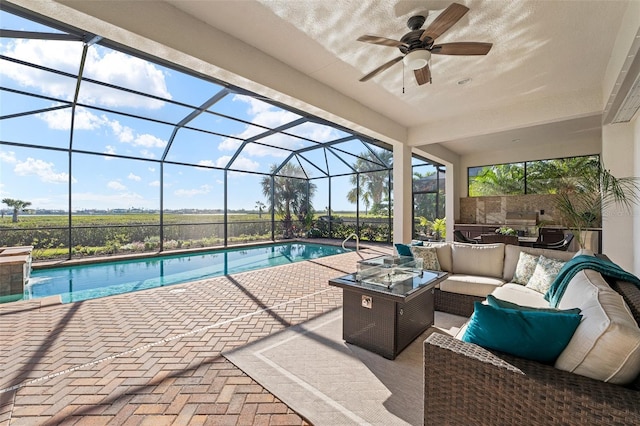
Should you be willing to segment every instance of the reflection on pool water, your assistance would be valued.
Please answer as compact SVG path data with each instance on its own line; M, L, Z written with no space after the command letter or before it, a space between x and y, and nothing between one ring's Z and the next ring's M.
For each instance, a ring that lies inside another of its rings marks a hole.
M67 303L181 283L297 262L346 252L341 247L297 242L292 243L246 248L237 248L217 251L102 263L33 270L25 291L24 299L40 298L60 294L63 303Z

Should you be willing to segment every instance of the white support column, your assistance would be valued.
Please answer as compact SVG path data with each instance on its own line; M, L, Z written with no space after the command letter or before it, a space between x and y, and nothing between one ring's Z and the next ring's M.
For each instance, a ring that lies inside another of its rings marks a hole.
M634 236L638 230L634 229L639 226L639 218L634 216L636 208L629 212L617 205L613 205L603 211L602 230L602 246L603 252L624 269L633 273L638 273L636 262L639 248ZM622 177L635 176L634 152L638 145L636 138L640 135L640 128L635 122L621 123L603 126L602 141L602 158L604 165L615 177Z
M412 205L413 201L412 194L412 155L411 148L407 146L399 144L394 144L393 155L393 243L408 243L412 238L412 214L413 210Z

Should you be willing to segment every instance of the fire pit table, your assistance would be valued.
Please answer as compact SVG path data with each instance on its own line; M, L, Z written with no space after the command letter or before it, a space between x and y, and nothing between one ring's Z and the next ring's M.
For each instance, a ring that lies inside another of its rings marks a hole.
M422 263L410 257L384 256L359 262L355 273L329 280L329 285L343 288L343 339L347 342L374 352L388 359L393 359L434 322L434 287L446 278L447 272L422 270Z

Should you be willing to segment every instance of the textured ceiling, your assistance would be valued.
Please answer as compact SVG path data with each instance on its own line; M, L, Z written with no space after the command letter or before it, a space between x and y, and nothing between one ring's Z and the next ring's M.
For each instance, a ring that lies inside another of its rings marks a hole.
M357 80L376 67L400 54L397 48L367 44L355 41L361 34L372 34L399 40L408 30L406 20L419 13L428 16L423 29L452 2L446 1L364 1L360 0L322 1L282 1L262 0L258 2L208 2L181 0L171 2L175 7L260 50L293 68L329 86L419 134L429 132L430 127L446 126L445 130L481 114L483 123L454 139L466 139L473 134L486 134L545 122L579 118L599 113L602 108L602 83L609 58L627 2L619 1L459 1L471 10L438 39L437 43L457 41L493 42L493 47L487 56L454 56L434 55L431 62L433 85L417 86L410 71L404 73L401 62L366 83ZM524 108L536 123L527 123L512 112ZM450 143L449 147L459 152L465 145ZM447 142L445 135L428 142ZM469 78L470 83L462 85L457 82Z
M399 141L418 148L437 143L459 155L485 150L490 142L495 149L506 149L514 139L526 140L530 132L565 134L588 130L599 132L602 111L607 99L603 99L605 75L625 14L634 0L458 0L471 10L435 42L474 41L494 43L487 56L432 56L431 65L433 84L417 86L410 71L403 72L402 61L365 83L357 81L376 67L400 55L399 49L355 41L364 33L398 39L408 32L407 19L417 14L426 15L425 29L452 2L441 0L235 0L173 0L157 1L55 0L59 8L38 0L11 0L78 25L129 46L163 56L170 61L273 98L389 142ZM468 78L470 82L463 85L457 83Z

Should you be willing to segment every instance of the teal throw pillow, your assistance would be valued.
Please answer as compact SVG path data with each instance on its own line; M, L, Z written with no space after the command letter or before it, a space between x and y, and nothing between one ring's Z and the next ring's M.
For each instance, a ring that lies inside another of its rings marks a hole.
M543 312L558 313L556 312L564 313L581 314L581 308L575 308L562 310L555 308L550 307L548 308L536 308L527 306L519 305L515 303L496 298L494 295L488 294L486 299L489 306L492 306L496 308L500 308L513 309L524 311L534 311Z
M486 348L545 363L553 363L568 344L580 322L582 315L570 313L529 311L499 308L474 302L474 311L467 328L462 338L463 341L473 343Z
M410 246L406 244L396 243L395 245L397 252L399 256L407 256L412 257L413 255L411 251L411 246Z

